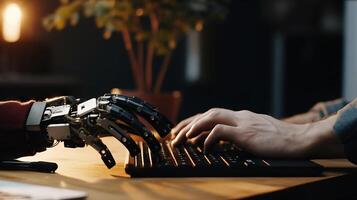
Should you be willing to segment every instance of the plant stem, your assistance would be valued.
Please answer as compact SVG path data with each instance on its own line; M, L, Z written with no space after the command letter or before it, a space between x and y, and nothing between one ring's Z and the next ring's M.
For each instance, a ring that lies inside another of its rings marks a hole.
M149 91L152 89L152 78L153 64L154 50L155 52L154 44L152 40L150 40L148 46L146 64L146 81L147 87ZM151 25L152 37L156 37L157 34L159 30L159 21L155 13L153 11L149 16Z
M138 41L137 44L138 50L137 48L138 62L139 66L141 71L144 71L144 43L141 39L141 41Z
M161 67L160 68L160 72L159 72L155 87L154 92L155 93L160 93L161 87L168 69L168 67L170 63L172 54L172 50L171 49L165 57Z
M154 47L151 41L149 41L147 52L146 65L146 74L145 72L146 78L146 84L149 91L151 90L152 86L152 69L153 61L154 51Z
M144 74L144 43L143 38L137 38L137 49L138 63L140 70L142 73L142 80L144 83L145 85ZM134 21L138 29L137 33L143 34L143 28L141 23L140 16L136 15L135 14ZM147 88L146 85L145 88Z
M131 37L129 32L127 28L124 28L122 32L124 42L126 50L127 50L129 58L133 72L134 79L139 90L140 91L144 91L145 89L145 85L143 79L143 75L142 68L141 70L138 63L133 49Z

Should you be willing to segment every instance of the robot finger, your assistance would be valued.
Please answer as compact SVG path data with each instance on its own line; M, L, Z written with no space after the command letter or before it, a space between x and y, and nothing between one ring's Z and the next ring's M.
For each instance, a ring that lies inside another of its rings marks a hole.
M116 163L110 151L107 147L102 141L101 139L87 132L85 129L82 128L78 130L74 130L72 131L76 132L79 137L88 145L95 149L101 156L102 161L104 162L108 169L112 168Z
M161 148L159 141L157 140L150 130L147 129L137 118L137 117L132 114L131 113L116 105L112 104L107 107L107 111L111 114L108 116L113 116L109 118L113 121L121 120L125 122L129 126L136 130L136 134L137 132L141 138L142 137L148 145L153 152L158 152Z
M136 97L129 97L122 95L111 95L111 100L112 98L113 103L121 107L132 111L136 113L141 116L147 121L155 128L162 138L169 134L173 125L172 124L167 118L158 111L158 109L146 102Z
M139 148L136 144L134 140L130 137L129 137L127 133L128 131L120 127L115 123L106 118L102 119L98 118L100 119L95 120L97 121L97 125L99 126L116 138L119 141L127 148L131 156L134 156L141 152Z

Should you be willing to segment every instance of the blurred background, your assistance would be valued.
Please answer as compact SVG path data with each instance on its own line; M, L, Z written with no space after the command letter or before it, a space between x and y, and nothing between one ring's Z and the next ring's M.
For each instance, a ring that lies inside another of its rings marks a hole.
M163 84L163 91L180 90L184 96L178 119L203 111L213 107L221 107L235 110L248 109L256 112L272 114L278 118L305 111L318 101L327 100L341 97L342 90L343 40L344 1L328 0L232 0L229 8L229 12L223 21L206 25L201 33L190 33L183 39L178 42L177 47L172 56L172 61ZM59 5L59 1L32 0L30 1L17 1L22 11L21 38L15 42L9 42L2 36L0 44L0 96L2 100L9 99L43 99L50 96L63 95L70 95L87 98L110 92L111 88L134 89L134 84L129 63L122 39L119 34L113 34L109 40L103 40L103 31L98 29L92 19L81 20L77 26L67 28L61 31L45 31L41 21ZM15 2L10 0L0 2L1 10L10 2Z

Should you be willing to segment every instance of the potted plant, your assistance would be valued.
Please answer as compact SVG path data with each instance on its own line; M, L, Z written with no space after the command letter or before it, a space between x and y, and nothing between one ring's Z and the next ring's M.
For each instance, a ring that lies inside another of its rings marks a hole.
M77 25L81 17L93 17L97 27L103 29L103 35L104 39L110 39L113 33L121 33L131 66L133 77L137 90L131 91L124 91L125 95L131 95L138 96L159 107L171 120L175 121L179 108L181 100L181 96L180 92L164 93L160 91L170 64L172 53L176 48L178 40L184 36L187 31L192 30L201 31L205 23L212 19L219 19L225 16L228 0L61 0L58 8L43 20L44 26L49 31L53 29L62 30L68 25L74 26ZM154 60L161 61L161 66L160 66L153 66ZM122 91L115 89L111 92L124 92ZM155 75L153 71L158 71ZM157 67L157 70L152 69Z

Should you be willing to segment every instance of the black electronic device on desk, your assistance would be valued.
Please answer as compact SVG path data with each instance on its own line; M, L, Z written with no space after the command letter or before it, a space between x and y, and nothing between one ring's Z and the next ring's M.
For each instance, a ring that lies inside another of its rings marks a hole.
M31 162L15 160L3 160L5 161L0 161L0 170L10 170L29 171L33 171L49 173L53 173L57 170L58 166L56 163L39 161L37 162Z
M233 145L229 144L221 144L215 147L213 153L206 154L202 151L202 147L189 144L185 144L179 147L172 147L168 141L162 143L162 149L159 155L153 155L146 144L142 142L138 142L141 153L134 157L128 157L125 168L126 173L134 177L203 177L252 176L285 176L289 177L296 176L317 176L322 174L323 167L309 160L292 160L264 159L255 157L245 152L240 150Z

